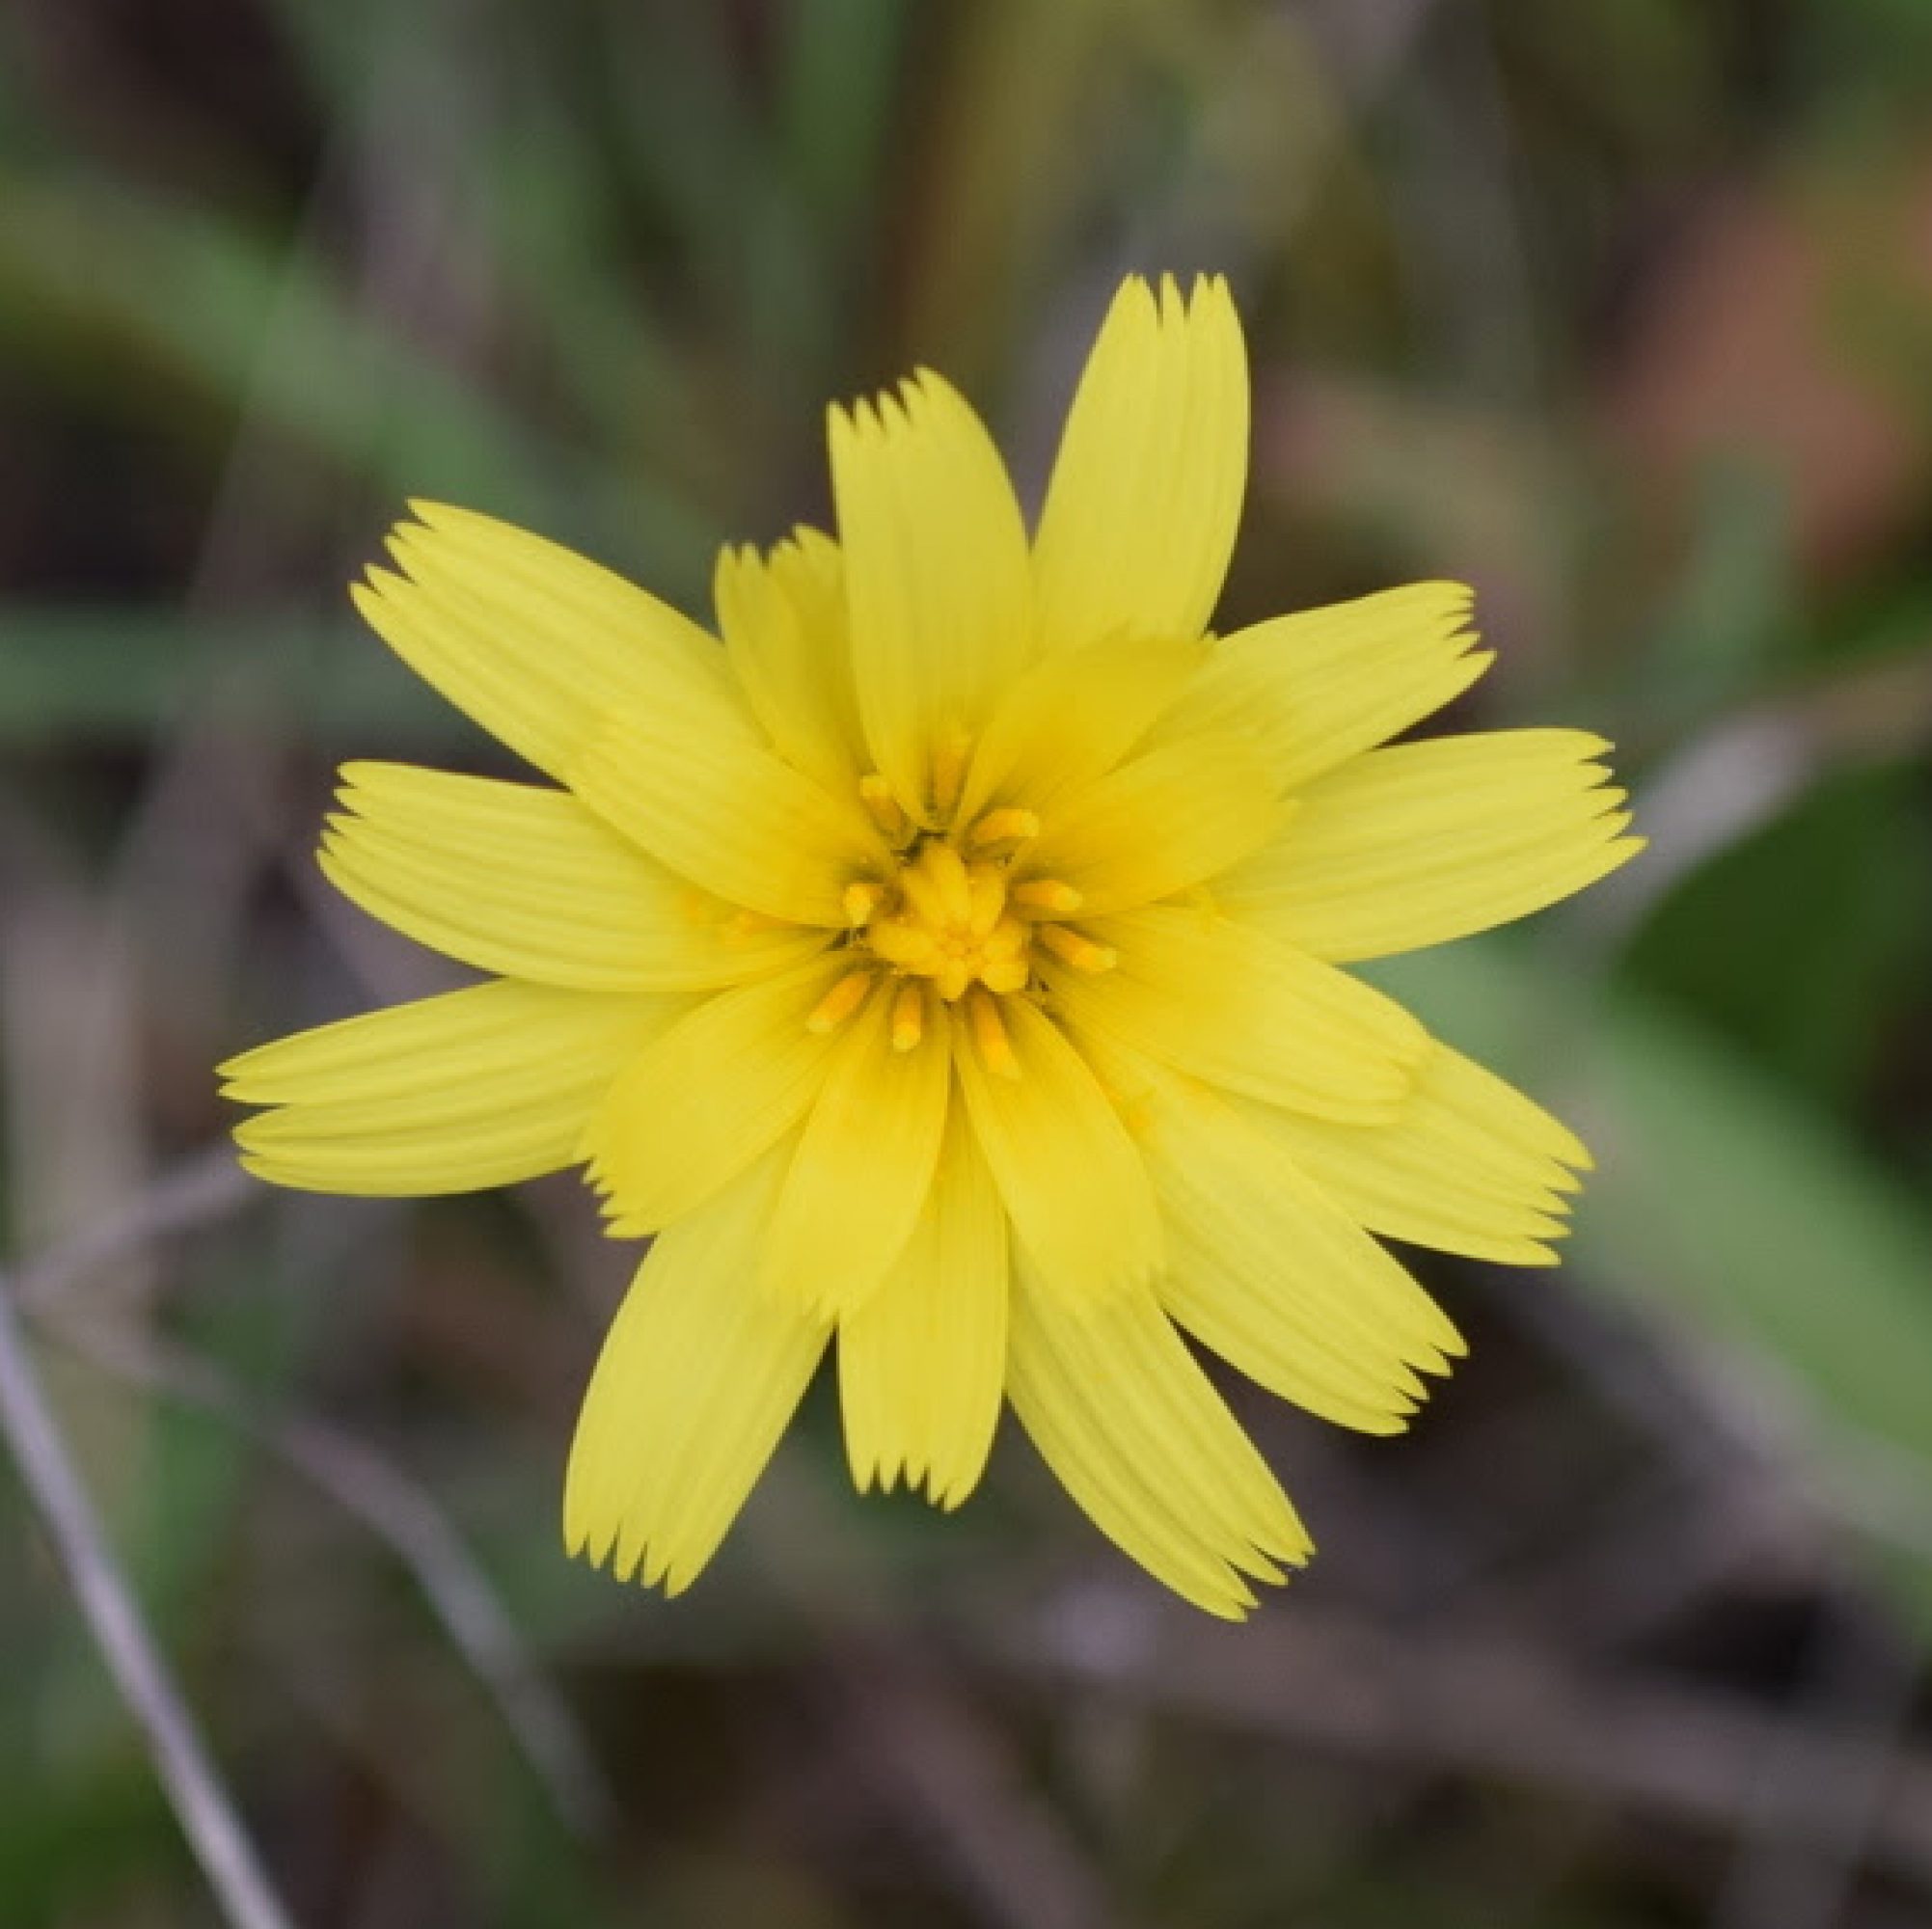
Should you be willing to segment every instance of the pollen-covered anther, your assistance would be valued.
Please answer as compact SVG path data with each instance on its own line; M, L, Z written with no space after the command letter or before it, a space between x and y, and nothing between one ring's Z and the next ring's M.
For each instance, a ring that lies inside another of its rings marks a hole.
M848 885L842 895L842 904L849 925L854 929L861 929L870 921L882 903L885 894L884 886L871 881L857 881Z
M890 1025L891 1044L896 1052L910 1052L918 1046L924 1032L925 1015L925 994L922 985L913 980L901 985L895 995Z
M1027 841L1038 837L1042 828L1041 820L1034 811L1006 805L989 812L972 827L966 841L975 848L986 849L1004 844Z
M1083 894L1076 888L1063 881L1051 879L1033 879L1013 886L1009 893L1013 905L1022 910L1062 917L1071 915L1078 910L1084 901Z
M851 972L837 982L806 1018L806 1030L821 1036L830 1034L845 1022L859 1009L874 982L874 972L861 968Z
M960 801L972 743L965 732L956 729L941 736L933 751L933 796L935 807L941 820L950 820Z
M874 822L890 842L896 845L906 840L911 832L911 824L884 776L875 772L860 777L858 788L861 801Z
M1042 944L1055 956L1075 969L1092 974L1099 974L1113 969L1118 962L1118 954L1112 947L1100 944L1065 925L1046 924L1038 927L1038 936Z
M1017 1080L1021 1076L1021 1070L1000 1013L997 999L985 990L975 990L968 998L966 1008L974 1046L989 1071L1003 1078Z

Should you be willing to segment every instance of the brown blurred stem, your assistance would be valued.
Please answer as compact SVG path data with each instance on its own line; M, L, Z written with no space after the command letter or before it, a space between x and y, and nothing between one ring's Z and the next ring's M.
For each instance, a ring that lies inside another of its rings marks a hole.
M816 1481L783 1454L766 1473L762 1502L748 1513L744 1531L764 1558L768 1578L813 1630L822 1649L820 1708L854 1774L870 1778L877 1798L936 1847L954 1875L961 1896L980 1920L1003 1929L1134 1929L1135 1917L1048 1803L1038 1797L1005 1737L984 1715L940 1648L897 1594L863 1536L851 1531Z
M422 1488L349 1433L311 1417L263 1414L200 1357L147 1334L122 1326L62 1320L52 1330L98 1370L241 1429L332 1500L388 1546L415 1579L431 1612L496 1703L504 1723L565 1824L582 1836L607 1829L614 1814L608 1788L567 1705L535 1665L511 1619L442 1509Z
M133 1597L41 1386L6 1282L0 1280L0 1425L19 1469L28 1497L46 1531L119 1692L147 1737L156 1772L198 1860L233 1929L291 1929L291 1921L266 1878L224 1784Z
M985 1657L1034 1685L1109 1693L1133 1705L1232 1730L1275 1736L1341 1757L1586 1792L1642 1812L1733 1833L1760 1827L1766 1764L1800 1744L1806 1752L1808 1799L1780 1803L1779 1825L1791 1843L1835 1854L1846 1825L1814 1792L1855 1780L1866 1796L1857 1822L1866 1857L1922 1892L1932 1893L1932 1759L1891 1749L1879 1783L1872 1782L1872 1735L1847 1724L1765 1714L1733 1698L1633 1671L1584 1673L1507 1631L1388 1629L1302 1601L1251 1621L1237 1638L1165 1602L1087 1590L1063 1599L1027 1628L1006 1628L985 1644Z
M58 1340L106 1373L199 1410L245 1432L335 1502L390 1548L415 1580L427 1605L497 1705L508 1729L566 1825L581 1835L594 1834L609 1825L613 1807L606 1783L566 1704L532 1660L506 1610L441 1508L418 1484L350 1434L312 1416L264 1413L206 1361L122 1318L99 1318L78 1304L80 1281L170 1235L189 1232L226 1216L251 1197L252 1183L225 1144L195 1155L155 1181L104 1224L42 1256L19 1273L14 1298Z
M128 1200L122 1209L63 1243L17 1271L13 1289L19 1308L31 1316L51 1312L69 1289L91 1274L173 1234L187 1232L226 1215L248 1199L252 1182L239 1166L231 1150L225 1143L187 1159Z

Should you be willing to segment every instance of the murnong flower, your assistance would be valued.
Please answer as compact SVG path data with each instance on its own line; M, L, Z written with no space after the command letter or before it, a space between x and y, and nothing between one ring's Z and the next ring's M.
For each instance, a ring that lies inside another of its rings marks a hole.
M249 1051L224 1068L230 1097L269 1108L236 1129L247 1165L271 1182L347 1193L455 1193L583 1164L616 1235L653 1237L593 1372L570 1459L563 1511L570 1549L675 1593L712 1556L830 1349L854 1480L957 1507L979 1481L1004 1402L1101 1530L1181 1595L1232 1617L1312 1549L1299 1519L1182 1334L1276 1393L1347 1427L1396 1432L1463 1343L1376 1235L1501 1262L1548 1263L1587 1152L1565 1128L1345 968L1511 920L1589 884L1639 849L1593 736L1543 728L1390 743L1482 673L1466 588L1427 583L1215 637L1209 632L1244 494L1249 395L1240 328L1224 283L1122 286L1079 383L1037 529L1029 534L997 451L966 401L931 372L829 418L837 541L814 530L719 559L716 637L636 586L536 536L460 509L420 503L355 600L405 662L549 781L507 781L374 762L347 765L320 863L357 906L488 977L476 987L328 1025Z

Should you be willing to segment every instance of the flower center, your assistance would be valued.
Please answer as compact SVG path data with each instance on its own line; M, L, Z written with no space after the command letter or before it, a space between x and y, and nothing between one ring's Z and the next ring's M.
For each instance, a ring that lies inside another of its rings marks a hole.
M903 975L929 980L941 1000L956 1004L977 983L997 994L1021 991L1030 976L1028 926L1008 909L1008 880L1005 866L990 859L967 860L953 844L937 836L920 840L899 864L891 888L860 883L847 890L847 905L860 944Z
M1000 999L1024 992L1032 981L1035 945L1077 969L1098 972L1113 968L1115 953L1058 921L1080 909L1081 895L1068 883L1029 874L1025 856L1043 828L1036 813L1010 805L992 809L962 833L915 833L876 774L861 781L861 797L897 849L889 878L855 880L844 892L852 970L833 987L807 1019L811 1030L830 1033L857 1012L881 980L893 981L892 1043L899 1050L912 1050L924 1034L929 1000L965 1007L971 1034L990 1068L1007 1077L1020 1073L999 1012Z

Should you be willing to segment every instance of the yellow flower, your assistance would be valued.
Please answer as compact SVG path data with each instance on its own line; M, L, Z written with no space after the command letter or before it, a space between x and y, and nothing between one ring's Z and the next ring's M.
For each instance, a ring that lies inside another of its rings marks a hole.
M270 1044L224 1068L231 1097L272 1108L236 1131L251 1170L282 1184L365 1194L461 1192L584 1162L617 1235L656 1236L596 1365L570 1460L564 1524L570 1549L675 1593L710 1560L833 1340L846 1444L858 1487L905 1482L952 1508L979 1481L1004 1398L1074 1497L1117 1543L1189 1601L1234 1617L1312 1550L1301 1522L1182 1339L1181 1328L1272 1391L1347 1427L1396 1432L1462 1342L1374 1234L1502 1262L1548 1263L1586 1150L1557 1122L1340 966L1492 927L1582 888L1638 849L1592 736L1533 729L1384 746L1481 674L1466 588L1426 583L1214 638L1208 634L1244 493L1249 397L1240 330L1224 283L1126 283L1112 306L1079 387L1031 541L997 452L966 401L931 372L829 419L838 542L804 528L768 555L727 551L717 568L718 639L635 586L534 536L463 510L420 504L355 600L403 660L555 785L350 764L320 862L355 904L490 981Z

